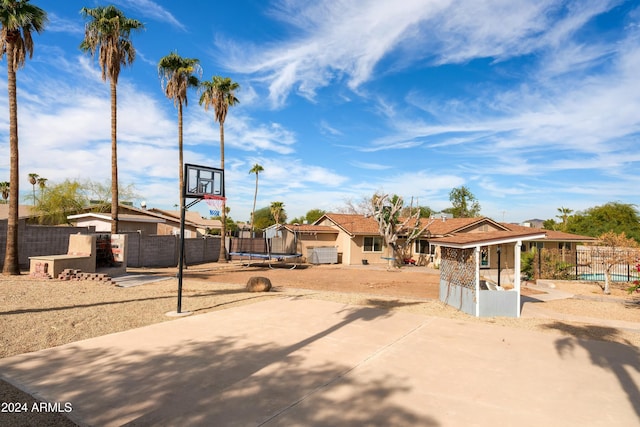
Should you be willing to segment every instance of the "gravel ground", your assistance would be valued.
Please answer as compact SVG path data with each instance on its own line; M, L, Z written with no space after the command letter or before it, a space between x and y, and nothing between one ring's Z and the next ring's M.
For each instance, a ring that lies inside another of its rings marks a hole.
M640 348L640 333L624 330L613 331L609 328L587 327L583 324L563 321L561 329L554 319L508 318L475 319L439 302L437 298L439 277L437 271L414 267L393 271L372 267L315 266L291 270L279 269L247 268L234 264L223 266L213 264L192 267L186 270L183 283L182 309L197 314L288 296L329 300L346 304L366 305L393 310L400 310L422 315L465 319L509 327L568 333L576 337L618 342ZM80 281L34 280L27 275L15 276L0 276L0 358L52 347L80 340L172 320L165 313L176 310L177 281L174 269L139 269L135 272L173 278L139 286L120 288L109 282ZM613 286L612 295L605 296L597 283L554 282L557 288L576 294L577 298L544 302L544 308L557 313L589 317L597 327L597 319L614 319L640 323L640 304L637 295L629 296L621 285ZM30 412L26 414L0 414L0 425L73 426L63 415ZM23 402L30 406L36 401L29 395L0 380L0 402ZM248 278L256 275L268 277L274 285L273 292L257 294L245 292L244 287ZM522 294L534 297L540 291L525 287Z

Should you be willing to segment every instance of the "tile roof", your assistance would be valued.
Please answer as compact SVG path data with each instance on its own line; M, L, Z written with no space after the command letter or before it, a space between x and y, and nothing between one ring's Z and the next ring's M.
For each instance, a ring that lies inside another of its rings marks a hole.
M598 240L593 237L573 234L554 230L536 229L546 233L546 240L557 241L571 241L586 242ZM531 227L521 226L523 225L501 223L509 229L513 231L521 230L532 229ZM533 228L534 230L537 228Z
M443 246L454 246L469 247L477 245L484 245L497 244L510 242L514 242L521 239L526 240L530 240L540 238L544 238L545 234L545 230L523 227L527 230L507 231L496 231L472 233L459 233L452 236L438 238L430 240L431 243L439 244Z
M198 212L192 211L186 211L185 221L197 226L213 228L221 228L221 221L219 220L207 219L203 218ZM177 221L180 221L180 211L172 211L155 208L152 208L144 212L153 213L157 215L159 214L168 217L172 218Z
M355 214L343 214L327 213L315 223L322 221L320 220L327 218L348 233L354 235L377 235L379 232L377 221L373 218ZM462 230L475 224L485 221L492 221L487 218L449 218L445 220L439 219L431 220L427 218L420 218L421 226L425 226L432 221L427 230L431 236L442 236L451 234ZM494 223L499 227L498 223Z
M433 236L443 236L459 232L473 225L487 221L496 224L488 218L480 217L474 218L449 218L445 220L435 218L428 228L429 233ZM421 221L426 224L429 219L422 219Z
M337 234L338 230L331 226L322 225L298 224L288 224L281 226L289 230L302 234L309 233L322 233Z
M317 223L326 217L328 219L346 232L352 235L376 235L379 233L378 224L374 218L356 214L342 214L328 213L315 222Z

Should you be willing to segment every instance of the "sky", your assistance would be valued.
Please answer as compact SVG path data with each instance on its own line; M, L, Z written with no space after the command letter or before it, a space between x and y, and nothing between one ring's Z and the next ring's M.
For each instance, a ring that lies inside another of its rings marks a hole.
M166 0L113 0L126 16L143 22L145 30L131 34L137 54L135 62L121 71L118 83L118 164L120 185L133 185L138 196L133 205L173 210L179 201L177 108L162 90L157 68L158 60L172 52L201 61L202 81L220 75L239 83L239 104L230 108L225 124L225 189L231 218L248 222L253 204L255 175L248 172L256 162L265 169L259 176L257 209L282 201L289 220L313 209L336 211L376 193L396 194L437 211L450 207L449 192L465 185L481 204L481 215L507 222L555 218L561 207L579 211L609 202L640 203L640 2L617 0L399 0L254 0L177 2ZM49 14L46 30L34 36L34 56L17 72L21 192L25 204L30 203L28 173L36 173L53 184L72 179L111 183L110 85L102 81L98 62L79 50L85 23L79 9L109 4L92 0L31 0ZM198 104L199 93L191 90L184 113L184 159L189 164L220 167L219 124ZM8 114L6 78L0 78L0 166L0 181L9 181ZM202 201L191 208L208 217L209 207ZM6 77L6 60L0 61L0 74Z

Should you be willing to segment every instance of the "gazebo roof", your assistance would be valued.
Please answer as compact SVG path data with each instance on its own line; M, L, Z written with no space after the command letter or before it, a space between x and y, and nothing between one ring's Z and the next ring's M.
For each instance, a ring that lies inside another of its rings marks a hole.
M497 231L473 233L462 233L447 237L432 239L430 243L442 246L464 249L480 246L498 245L508 243L514 243L518 241L544 239L546 235L545 231L537 229L527 229L529 230L505 231Z

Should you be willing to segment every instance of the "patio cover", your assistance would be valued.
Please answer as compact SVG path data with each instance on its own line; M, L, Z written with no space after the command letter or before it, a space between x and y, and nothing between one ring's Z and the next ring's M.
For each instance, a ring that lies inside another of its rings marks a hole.
M520 284L521 264L520 259L522 242L525 241L545 239L547 233L537 229L535 230L499 231L472 233L462 233L447 237L433 239L429 242L441 246L462 249L475 249L475 294L480 296L480 251L482 246L494 246L506 244L515 244L514 257L514 290L517 294L515 311L520 318L520 306L521 302L520 293ZM475 298L475 313L469 313L479 317L481 312L481 298Z

